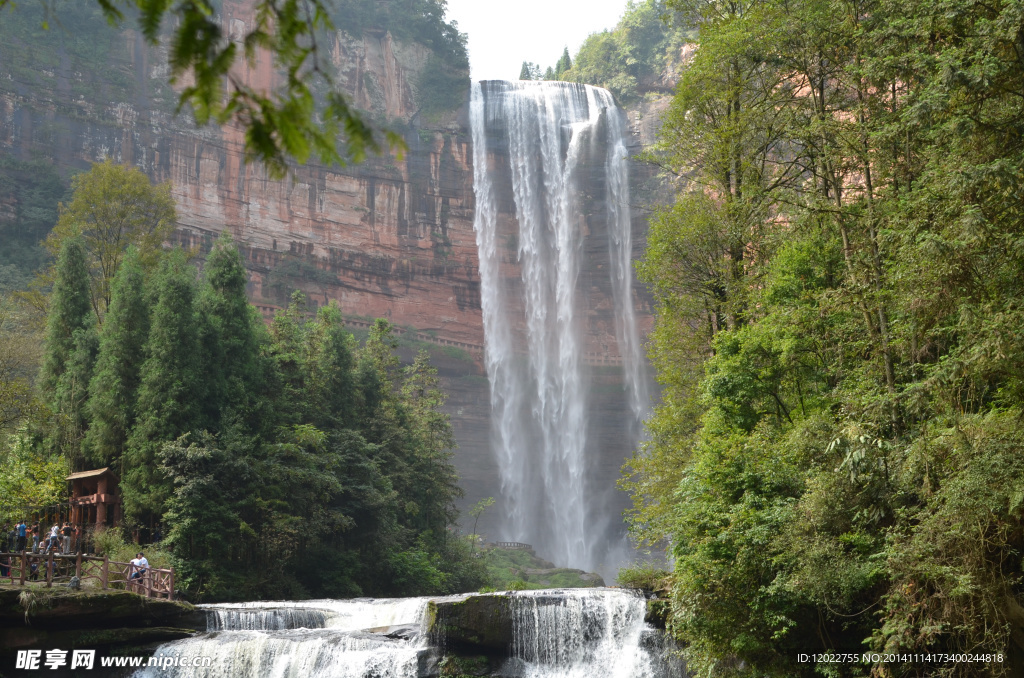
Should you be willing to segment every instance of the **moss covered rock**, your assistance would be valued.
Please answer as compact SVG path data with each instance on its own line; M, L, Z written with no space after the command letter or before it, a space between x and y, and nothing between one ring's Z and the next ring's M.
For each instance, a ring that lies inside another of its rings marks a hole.
M475 595L462 600L430 602L428 612L428 629L432 643L443 648L449 648L465 653L481 653L487 655L509 655L514 637L512 606L509 596L495 595Z
M127 627L182 626L196 629L205 628L205 617L188 603L146 598L127 591L77 591L37 588L0 588L0 625L7 627L27 626L36 629L86 629Z

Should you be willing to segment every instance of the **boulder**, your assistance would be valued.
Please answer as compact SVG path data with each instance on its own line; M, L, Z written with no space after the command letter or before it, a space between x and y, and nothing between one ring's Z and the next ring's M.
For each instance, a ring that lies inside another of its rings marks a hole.
M461 653L508 656L511 652L514 636L513 610L510 597L500 595L474 595L461 600L433 601L428 605L428 631L432 644L444 649L452 649Z

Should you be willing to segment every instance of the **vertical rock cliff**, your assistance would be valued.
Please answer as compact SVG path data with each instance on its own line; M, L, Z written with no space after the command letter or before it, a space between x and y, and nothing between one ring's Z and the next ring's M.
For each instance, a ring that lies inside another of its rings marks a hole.
M230 232L243 251L250 274L250 298L269 316L299 287L317 307L335 299L356 331L371 317L385 317L403 329L407 355L419 346L430 347L451 395L449 406L459 444L456 459L467 493L465 504L498 494L496 464L490 450L488 389L482 362L483 340L476 236L473 230L474 201L471 138L468 121L468 72L462 72L465 86L439 106L430 75L447 58L412 29L388 31L374 27L373 21L335 19L340 29L327 40L330 64L352 102L379 124L401 133L409 149L401 158L386 156L348 167L300 166L288 180L274 181L259 167L244 163L242 130L229 126L196 128L187 112L176 113L177 93L169 84L165 50L147 46L137 31L111 29L90 1L61 8L60 23L43 31L41 11L28 2L5 12L0 29L0 152L19 159L48 158L65 174L106 158L140 167L156 181L171 181L180 219L175 238L183 245L206 249L222 230ZM629 453L616 430L616 397L623 386L613 374L596 371L593 419L604 422L595 464L612 473ZM620 362L609 314L613 304L610 291L595 283L589 291L587 361L596 366L614 366ZM231 38L243 36L252 22L253 0L223 0L222 19ZM277 77L271 60L264 55L240 69L245 80L256 87L273 88ZM632 152L651 139L657 107L631 112ZM646 221L643 210L634 210L634 255L643 252ZM649 173L634 172L635 203L643 203ZM644 328L651 318L643 294L635 300ZM590 258L594 267L606 265L607 254ZM602 277L583 267L583 279Z

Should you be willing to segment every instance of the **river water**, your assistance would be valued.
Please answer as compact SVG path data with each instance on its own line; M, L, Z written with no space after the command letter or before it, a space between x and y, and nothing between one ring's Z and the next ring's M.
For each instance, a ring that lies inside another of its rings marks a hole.
M155 654L170 657L210 657L210 667L147 668L135 673L136 678L425 678L441 675L442 650L432 645L427 629L429 600L458 600L466 596L448 598L329 600L206 605L208 631L189 639L163 644ZM489 594L509 597L514 632L511 647L492 661L488 675L530 678L674 678L682 674L678 664L670 659L661 633L643 621L647 602L636 593L614 589L572 589Z

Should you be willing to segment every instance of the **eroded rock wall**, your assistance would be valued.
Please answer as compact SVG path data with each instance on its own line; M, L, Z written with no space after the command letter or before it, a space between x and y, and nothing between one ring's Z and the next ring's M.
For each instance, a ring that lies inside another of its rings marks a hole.
M177 240L186 246L208 247L221 231L229 231L243 251L250 273L250 298L269 315L285 303L291 290L300 286L317 307L335 299L349 319L382 317L425 334L430 342L462 351L461 357L440 362L459 446L455 457L467 492L465 506L499 493L496 463L490 451L489 392L481 362L483 338L476 242L473 226L473 176L466 100L452 112L428 119L420 113L418 83L431 51L419 43L396 41L388 31L337 32L328 50L332 68L354 104L375 121L401 133L409 149L402 157L380 156L350 167L301 166L285 181L271 180L260 166L245 164L242 131L234 126L196 128L187 113L175 114L178 93L168 82L167 51L147 46L136 30L116 31L79 7L81 14L47 33L9 26L0 49L0 151L24 159L41 156L52 159L63 171L80 170L104 158L141 167L156 181L169 181L178 206ZM596 465L611 471L629 454L614 416L621 387L612 373L618 359L610 316L612 292L596 284L588 287L589 321L588 360L604 369L595 385L594 419L602 424ZM641 207L652 173L637 166L635 173L634 252L638 257L645 247L646 213ZM229 34L237 40L252 25L252 0L224 0L222 18ZM630 112L634 152L651 141L659 106L645 102L645 110ZM273 88L278 79L269 56L260 54L254 64L240 66L240 76L254 87ZM585 281L607 262L605 239L594 237L590 268L580 272ZM645 328L651 323L647 296L638 291L636 302ZM617 505L625 498L609 495Z
M290 286L301 285L318 305L335 298L347 314L380 317L478 345L482 341L472 219L472 173L468 157L468 138L456 112L427 123L418 117L416 81L431 51L422 45L397 43L387 31L369 31L354 37L338 31L330 48L330 59L354 104L402 135L410 148L403 158L381 157L356 166L335 169L314 164L297 168L292 179L271 181L261 167L244 163L243 132L235 126L196 128L187 114L173 115L177 95L167 82L166 52L146 46L136 31L100 30L97 46L109 58L110 70L98 73L88 57L56 38L51 46L53 68L21 69L0 62L0 150L25 158L43 154L65 169L80 169L104 158L139 166L156 181L170 181L178 207L180 241L203 245L227 229L243 248L252 274L251 297L271 307L284 301ZM251 0L226 0L222 20L233 39L244 35L253 22ZM254 64L238 67L243 80L254 87L271 90L278 81L269 55L259 54ZM268 280L269 272L285 264L287 279Z

